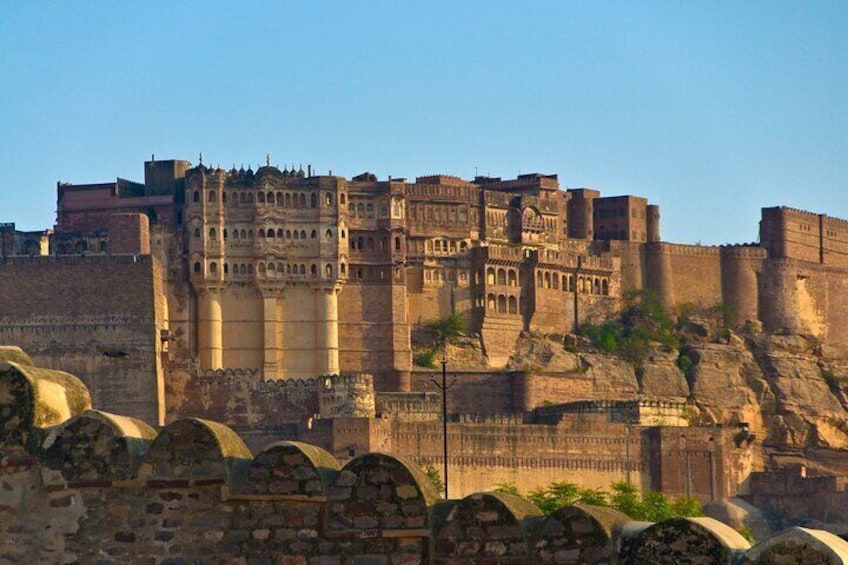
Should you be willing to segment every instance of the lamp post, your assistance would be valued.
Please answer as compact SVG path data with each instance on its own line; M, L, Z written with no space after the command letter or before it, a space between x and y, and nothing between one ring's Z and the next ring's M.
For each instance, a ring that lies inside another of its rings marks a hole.
M712 435L709 438L709 449L708 454L709 458L710 488L710 500L712 503L715 499L716 484L715 477L715 459L714 455L715 443L715 439Z
M681 446L685 460L685 495L687 498L691 496L691 488L690 461L689 452L687 448L686 441L686 437L684 433L680 435Z
M446 343L443 342L442 347L441 370L441 384L434 377L430 379L436 387L441 391L442 401L443 452L443 466L444 482L445 500L448 500L448 441L447 418L447 391L453 386L456 381L455 377L449 385L446 381L446 366L447 362L446 353Z

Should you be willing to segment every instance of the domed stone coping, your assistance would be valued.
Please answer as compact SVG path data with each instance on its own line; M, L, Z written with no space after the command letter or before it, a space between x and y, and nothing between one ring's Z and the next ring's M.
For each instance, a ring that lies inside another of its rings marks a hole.
M747 551L741 563L745 565L781 565L787 563L800 563L806 565L848 565L848 542L838 536L826 531L796 527L792 527L758 543Z
M0 362L4 361L8 361L16 363L20 365L34 366L33 360L31 358L24 350L17 346L0 346Z
M65 372L34 367L6 360L0 360L0 450L9 446L24 446L30 451L36 451L46 428L60 424L80 413L91 408L91 398L88 390L78 378Z
M455 504L435 534L434 547L435 563L467 564L506 559L510 562L531 563L533 555L530 542L531 536L542 523L543 517L541 510L531 502L519 496L498 492L473 493Z
M546 518L534 541L534 563L577 564L604 564L614 562L617 557L617 540L621 528L631 520L628 516L614 509L588 505L577 504L560 508Z
M355 535L355 531L428 529L428 510L438 499L436 488L417 464L405 457L382 453L370 453L355 458L343 468L329 490L327 512L327 531L348 532Z
M264 448L253 460L244 482L234 485L238 492L250 494L266 494L299 495L314 497L326 497L330 486L335 480L340 468L338 461L328 452L316 446L294 441L282 441L273 443Z
M223 479L230 483L236 474L246 473L252 459L252 453L237 434L225 425L215 422L194 418L186 418L171 423L161 430L151 444L144 461L139 467L138 478L148 480L174 480Z
M676 518L653 525L642 531L624 555L623 564L628 565L650 565L687 563L693 565L729 565L735 562L738 556L751 546L738 532L713 518L700 518Z
M66 481L124 480L132 477L156 435L156 431L141 420L94 410L88 410L70 419L48 436L41 460L50 468L60 471Z

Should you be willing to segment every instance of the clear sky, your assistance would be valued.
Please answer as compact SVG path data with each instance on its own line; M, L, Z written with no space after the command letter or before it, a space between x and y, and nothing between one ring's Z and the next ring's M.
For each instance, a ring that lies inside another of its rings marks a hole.
M848 218L848 3L844 1L535 2L379 1L357 2L34 2L0 0L0 221L15 221L22 230L53 226L57 180L78 183L143 179L143 160L177 158L226 167L264 163L266 152L277 165L311 164L318 170L350 177L368 169L382 178L442 173L471 178L476 173L507 177L530 172L558 173L562 187L592 187L607 195L640 194L661 206L663 240L709 244L755 241L760 206L786 205Z

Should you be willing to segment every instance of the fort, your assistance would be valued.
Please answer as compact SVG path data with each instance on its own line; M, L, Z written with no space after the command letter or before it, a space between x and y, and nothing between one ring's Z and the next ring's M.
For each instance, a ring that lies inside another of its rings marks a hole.
M561 190L556 175L524 174L512 179L426 175L412 181L364 173L349 179L269 164L248 170L152 159L144 164L144 183L125 180L83 185L57 183L57 222L50 230L19 232L12 223L0 224L0 344L20 345L40 368L64 370L82 379L95 405L160 428L191 418L215 419L233 430L253 453L278 440L309 442L344 464L377 450L442 467L441 402L429 383L433 370L415 360L428 323L454 315L464 320L466 343L443 348L456 384L450 391L448 462L451 492L464 497L512 481L529 491L566 475L586 486L603 487L623 479L676 496L695 495L705 502L749 493L757 473L793 459L783 447L789 439L804 447L848 446L844 404L835 396L802 436L783 405L767 417L744 406L700 406L694 419L692 399L710 393L707 362L726 355L709 344L692 345L691 356L703 362L686 374L677 365L677 352L654 350L641 368L593 351L565 351L562 340L584 323L601 321L621 311L631 292L653 289L666 307L723 308L732 315L732 328L751 327L770 335L802 336L822 359L848 360L848 221L783 207L763 208L758 243L713 247L662 242L659 207L638 196L606 196L587 188ZM752 380L751 367L776 365L766 342L756 355L736 347L739 380ZM523 362L518 347L555 348L556 367ZM848 475L848 462L840 454L821 457L819 468ZM813 365L823 395L825 365Z

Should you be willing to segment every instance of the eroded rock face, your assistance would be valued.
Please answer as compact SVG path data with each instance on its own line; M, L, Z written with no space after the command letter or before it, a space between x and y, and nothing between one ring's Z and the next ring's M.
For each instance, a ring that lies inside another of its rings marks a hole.
M756 454L754 466L765 465L773 455L789 449L814 469L839 474L848 474L848 456L834 459L833 450L848 451L848 362L824 359L816 338L794 335L768 335L748 328L743 335L728 331L718 333L711 330L686 333L687 343L681 352L664 350L658 346L649 353L641 369L637 371L630 363L614 355L597 350L584 338L577 336L548 336L524 331L517 342L508 366L509 370L539 371L578 375L592 378L592 399L642 399L688 402L693 424L716 424L728 427L743 426ZM678 362L679 354L688 357L692 364Z

